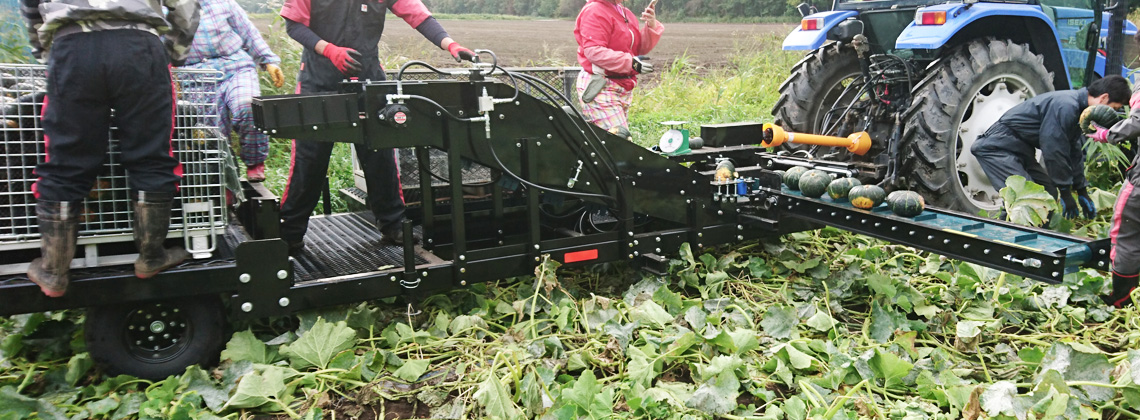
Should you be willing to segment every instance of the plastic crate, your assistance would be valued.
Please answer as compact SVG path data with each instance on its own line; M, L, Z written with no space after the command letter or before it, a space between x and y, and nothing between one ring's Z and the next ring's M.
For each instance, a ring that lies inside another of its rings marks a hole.
M169 237L183 237L188 249L198 257L208 256L213 250L225 223L223 163L228 156L228 141L221 136L216 99L222 74L216 71L174 70L173 77L178 94L172 149L184 169L179 195L173 210ZM46 85L46 66L0 64L0 251L40 247L40 237L35 216L35 200L31 188L36 178L33 172L37 164L43 161L45 154L40 116ZM89 195L84 202L78 243L82 245L133 241L132 216L126 169L121 166L116 127L111 127L108 153L102 171ZM87 266L104 265L90 261L94 247L87 247Z

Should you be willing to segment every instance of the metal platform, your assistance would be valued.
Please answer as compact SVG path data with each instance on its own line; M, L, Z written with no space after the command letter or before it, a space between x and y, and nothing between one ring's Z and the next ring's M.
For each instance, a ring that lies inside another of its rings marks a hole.
M383 243L378 229L370 217L363 213L349 213L327 216L316 216L311 218L309 228L305 237L305 251L294 257L294 278L298 283L365 273L389 270L403 266L403 248L399 246ZM425 251L417 249L416 264L426 264Z

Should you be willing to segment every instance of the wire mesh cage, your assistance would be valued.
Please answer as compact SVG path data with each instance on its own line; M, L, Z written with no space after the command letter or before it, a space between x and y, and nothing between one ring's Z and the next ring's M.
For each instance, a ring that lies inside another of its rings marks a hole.
M225 221L223 170L228 144L219 131L216 100L221 74L213 71L175 70L172 75L177 93L177 107L171 151L181 163L182 174L178 200L173 207L170 237L184 237L189 250L199 255L211 253ZM38 248L40 237L35 216L35 198L31 189L36 179L34 171L36 165L44 160L46 155L40 118L46 91L46 67L37 65L0 64L0 165L0 245L0 249ZM129 173L121 163L117 126L110 129L110 142L101 172L83 204L79 243L84 244L131 241L133 237Z
M580 67L536 67L534 68L506 68L512 72L520 72L542 80L566 97L576 108L578 105L575 90L575 83ZM406 189L418 189L420 185L419 163L414 149L399 149L398 154L401 185ZM446 75L424 69L410 69L403 74L403 80L467 80L469 76L460 69L441 69ZM429 160L433 187L441 187L449 184L447 165L447 155L445 151L433 149L430 153ZM491 169L485 166L473 163L464 166L462 183L467 184L482 184L492 181L493 175ZM564 104L549 97L548 93L541 92L527 84L519 83L518 87L521 93L533 96L559 107ZM356 162L354 154L354 172L356 172L356 186L362 190L367 191L363 178L363 174ZM500 73L496 73L492 77L505 83L511 83ZM390 80L396 78L396 72L390 72L386 75Z

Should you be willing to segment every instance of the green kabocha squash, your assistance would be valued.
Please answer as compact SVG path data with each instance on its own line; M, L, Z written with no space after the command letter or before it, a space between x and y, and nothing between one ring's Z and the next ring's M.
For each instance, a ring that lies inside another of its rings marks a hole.
M872 185L861 185L851 188L848 194L848 198L853 206L862 209L871 209L881 204L886 194L884 190L880 187Z
M787 187L792 190L799 190L799 178L809 169L797 166L788 169L782 176L782 180Z
M923 197L915 191L896 191L891 193L886 200L889 207L895 214L905 217L913 217L922 213L925 208L925 203Z
M799 189L804 197L818 198L826 192L828 186L832 180L831 175L823 171L817 170L809 170L801 175L799 179Z
M1091 133L1096 130L1091 124L1095 122L1098 125L1104 128L1110 128L1122 119L1118 113L1110 107L1106 105L1094 105L1086 108L1080 115L1079 123L1081 130L1085 133Z
M830 197L835 200L846 199L850 190L856 186L862 185L860 181L854 178L848 177L836 179L830 182L827 188L827 192Z

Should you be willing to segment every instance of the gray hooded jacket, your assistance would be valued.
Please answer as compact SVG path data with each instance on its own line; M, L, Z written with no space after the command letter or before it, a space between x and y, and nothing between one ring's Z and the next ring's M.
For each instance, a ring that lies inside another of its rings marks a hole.
M86 32L123 29L141 30L166 37L165 42L172 63L179 65L185 60L199 22L199 3L195 0L21 0L21 11L27 23L33 54L38 60L45 60L44 51L48 50L59 30Z

